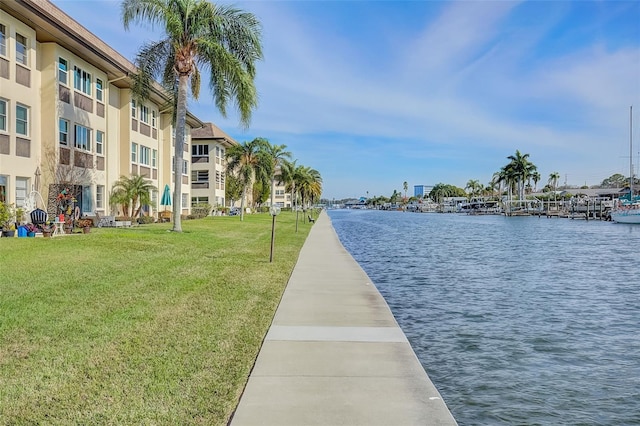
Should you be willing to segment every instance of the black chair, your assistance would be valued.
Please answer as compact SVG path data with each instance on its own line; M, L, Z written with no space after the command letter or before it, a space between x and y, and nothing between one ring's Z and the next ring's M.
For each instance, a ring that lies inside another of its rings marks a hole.
M309 215L308 214L308 219L310 223L315 223L315 219L314 219Z
M43 225L46 223L48 215L47 214L44 210L40 209L34 209L30 214L31 222L35 225Z

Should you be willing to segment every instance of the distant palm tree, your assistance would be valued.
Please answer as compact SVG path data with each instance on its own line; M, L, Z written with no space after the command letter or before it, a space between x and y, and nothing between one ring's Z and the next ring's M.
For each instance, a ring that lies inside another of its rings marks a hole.
M557 184L560 178L561 177L559 172L552 172L549 176L548 184L551 185L552 188L554 192L554 203L556 200L556 192Z
M482 186L478 180L473 180L473 179L468 181L466 185L465 190L469 189L469 194L468 192L469 199L473 198L474 196L478 194L478 192L482 187Z
M261 148L269 159L270 160L270 184L271 206L274 207L276 173L283 165L285 160L291 159L292 153L286 150L287 146L285 145L272 145L265 139Z
M536 166L528 160L530 154L521 154L519 150L516 150L515 154L506 158L512 161L506 166L509 170L509 174L517 180L518 195L519 199L524 199L524 183L532 173L537 170Z
M164 87L175 98L170 101L173 110L175 131L173 231L181 232L181 175L186 127L187 103L187 91L197 100L201 81L199 66L210 71L209 87L211 88L217 109L224 117L229 99L234 100L240 113L240 121L248 126L252 111L257 105L257 95L254 83L256 71L255 63L262 58L261 25L255 16L229 6L217 6L205 0L123 0L121 7L124 28L128 30L130 23L147 23L160 26L165 36L159 41L146 43L139 51L136 58L137 74L133 76L134 83L132 89L134 97L143 100L148 98L153 79L159 77Z
M408 182L406 181L404 181L403 184L404 194L404 198L405 202L406 202L408 186Z
M297 164L297 160L289 161L283 160L280 166L280 173L277 177L280 185L284 184L285 190L290 193L291 201L291 207L294 208L298 205L296 204L295 189L295 172Z
M322 192L322 179L320 174L317 170L307 167L300 166L296 174L298 191L300 195L303 206L307 208L311 207L314 202L319 199Z
M533 180L534 184L534 192L537 192L537 183L541 180L541 176L539 172L537 170L532 173L531 178Z
M234 145L227 149L226 153L227 159L227 173L235 176L239 181L242 186L241 207L240 220L243 221L248 189L250 188L254 181L259 180L264 181L268 180L268 174L270 170L270 160L262 149L260 148L264 146L264 139L257 138L249 142L243 142L242 144Z
M122 205L123 212L126 216L133 217L139 216L141 208L151 202L150 192L158 189L148 180L142 176L136 175L130 177L122 176L114 184L110 197L112 202Z

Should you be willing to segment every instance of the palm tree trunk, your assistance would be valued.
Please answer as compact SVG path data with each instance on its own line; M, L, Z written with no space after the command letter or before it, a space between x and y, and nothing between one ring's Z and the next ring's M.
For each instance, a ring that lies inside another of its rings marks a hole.
M245 202L246 198L247 190L248 185L244 185L243 188L243 192L241 201L241 205L240 220L243 221L245 206Z
M275 179L273 176L271 179L271 205L270 207L274 208L274 201L275 183Z
M187 85L189 77L186 73L179 76L177 107L176 106L175 141L174 170L174 195L173 214L174 218L173 223L173 231L182 233L181 220L182 197L181 199L182 172L184 144L186 133L187 94Z

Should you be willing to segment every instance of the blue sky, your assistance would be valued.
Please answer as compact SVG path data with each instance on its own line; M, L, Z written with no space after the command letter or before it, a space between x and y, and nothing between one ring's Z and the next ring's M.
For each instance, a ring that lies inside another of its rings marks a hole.
M261 99L248 130L241 127L234 111L225 119L218 113L204 85L199 101L190 103L189 109L204 121L212 121L240 142L263 136L275 144L286 144L300 164L315 168L322 174L326 199L386 195L402 189L403 183L431 185L441 182L464 187L467 181L475 178L485 185L516 150L529 154L546 184L550 172L560 172L562 183L593 186L614 173L629 174L629 106L634 105L634 135L640 135L640 1L543 1L527 2L495 1L451 2L429 1L333 1L271 1L233 2L237 7L255 13L263 24L264 61L259 63L256 84ZM55 4L132 61L142 42L160 37L148 28L132 27L128 33L122 29L118 0L53 0ZM639 166L640 138L634 138L634 166Z

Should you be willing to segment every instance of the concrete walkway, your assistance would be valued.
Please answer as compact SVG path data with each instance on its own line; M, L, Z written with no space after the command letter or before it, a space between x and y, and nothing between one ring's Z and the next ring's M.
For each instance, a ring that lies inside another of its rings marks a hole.
M314 225L304 245L231 423L232 426L258 425L277 426L329 425L456 425L455 421L416 357L403 332L398 326L385 301L365 273L340 243L327 214L323 212Z

